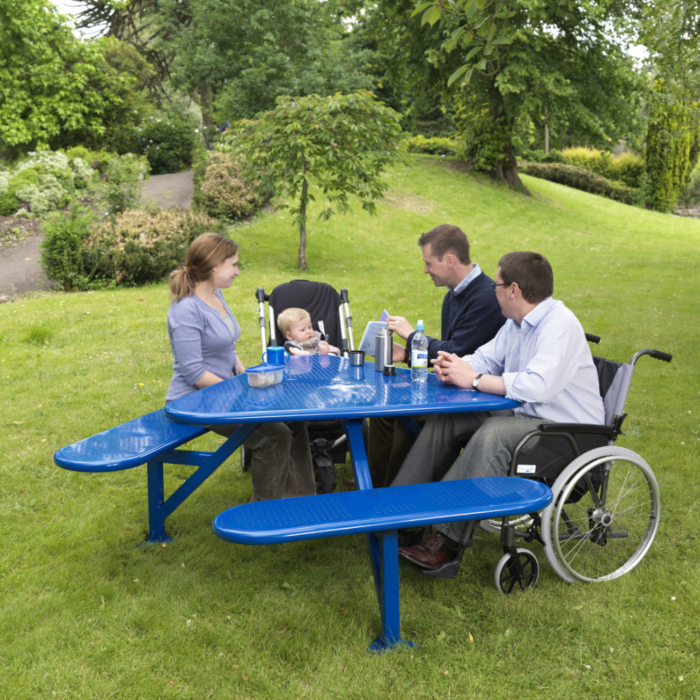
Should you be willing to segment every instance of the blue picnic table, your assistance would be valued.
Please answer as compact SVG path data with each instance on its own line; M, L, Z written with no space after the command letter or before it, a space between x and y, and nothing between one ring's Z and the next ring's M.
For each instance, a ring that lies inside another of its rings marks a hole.
M407 643L400 635L397 528L426 524L530 513L543 509L551 500L550 488L536 482L516 478L495 477L373 490L362 433L362 420L376 416L393 416L410 423L410 416L455 412L500 410L517 407L518 403L507 398L444 385L430 374L426 383L411 382L410 371L398 367L394 377L376 371L372 362L356 368L347 359L330 356L299 356L291 358L283 383L262 389L249 387L245 376L235 377L172 402L165 407L166 416L176 422L192 425L240 424L240 428L225 443L227 454L237 448L256 425L265 422L340 419L344 421L358 491L244 504L223 512L214 521L214 531L225 540L247 544L265 544L365 532L382 620L382 632L369 649L378 652Z

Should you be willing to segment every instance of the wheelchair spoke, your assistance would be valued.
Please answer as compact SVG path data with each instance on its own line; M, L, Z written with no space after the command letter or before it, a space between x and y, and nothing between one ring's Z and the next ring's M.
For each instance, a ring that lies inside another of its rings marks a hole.
M578 579L586 581L603 580L617 577L635 566L649 548L658 524L658 487L651 471L643 460L609 458L594 462L575 472L563 488L553 518L552 545L564 569ZM601 485L595 489L596 474L601 467L604 462L605 474Z

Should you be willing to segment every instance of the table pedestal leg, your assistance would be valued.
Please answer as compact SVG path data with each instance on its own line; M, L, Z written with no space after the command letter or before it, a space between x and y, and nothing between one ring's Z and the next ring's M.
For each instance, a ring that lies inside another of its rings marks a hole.
M398 565L398 535L397 530L376 534L367 534L369 548L373 566L373 571L382 621L382 634L378 636L370 646L369 651L376 654L402 646L414 647L411 642L401 639L400 632L399 576Z

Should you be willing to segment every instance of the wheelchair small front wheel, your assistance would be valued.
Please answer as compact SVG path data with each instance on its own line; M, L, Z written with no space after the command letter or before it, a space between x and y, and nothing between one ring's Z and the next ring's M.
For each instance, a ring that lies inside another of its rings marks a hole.
M650 467L640 456L624 448L609 447L595 449L581 456L565 469L553 487L554 500L548 508L550 517L543 518L543 536L545 540L547 557L555 570L567 580L593 582L609 580L622 576L636 566L649 550L658 528L660 513L660 497L658 484Z
M509 595L515 590L522 590L535 587L539 574L539 564L537 559L531 551L520 547L515 554L507 553L501 558L496 567L494 578L495 587L501 593Z

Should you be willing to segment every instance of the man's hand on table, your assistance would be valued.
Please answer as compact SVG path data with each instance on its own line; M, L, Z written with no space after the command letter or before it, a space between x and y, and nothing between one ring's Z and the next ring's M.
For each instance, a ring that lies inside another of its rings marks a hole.
M431 361L434 367L435 373L439 381L451 383L460 388L471 388L473 380L477 373L470 364L463 360L455 354L439 351L437 358Z
M387 319L387 327L393 332L403 339L407 339L410 334L414 332L414 329L408 321L404 317L398 316L389 316Z
M432 361L438 381L451 383L460 388L471 389L475 377L477 373L470 364L455 354L439 351L437 358ZM487 375L482 375L479 384L479 391L496 395L505 396L505 385L502 377Z

